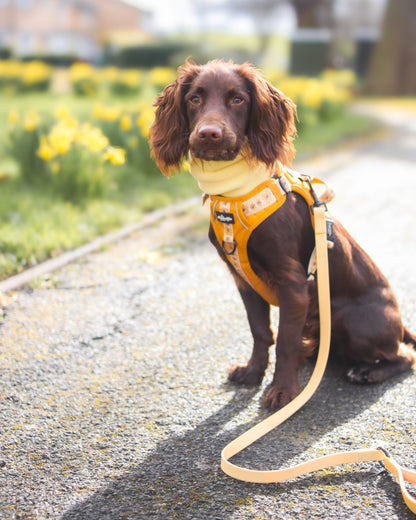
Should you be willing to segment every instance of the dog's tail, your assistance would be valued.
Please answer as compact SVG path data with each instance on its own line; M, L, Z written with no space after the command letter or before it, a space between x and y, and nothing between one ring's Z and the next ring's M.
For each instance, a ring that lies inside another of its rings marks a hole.
M415 347L416 349L416 336L411 333L406 329L408 328L404 328L403 343L412 345L414 349Z

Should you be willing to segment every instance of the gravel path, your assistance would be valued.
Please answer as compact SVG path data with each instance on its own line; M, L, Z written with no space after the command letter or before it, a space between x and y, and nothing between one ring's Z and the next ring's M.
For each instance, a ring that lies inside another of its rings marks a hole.
M229 274L206 239L207 213L199 207L139 232L32 283L31 287L1 296L0 325L0 518L21 520L136 519L331 519L414 519L402 502L396 482L375 463L335 469L281 484L259 485L235 481L220 472L220 450L232 439L266 416L259 403L273 375L270 369L261 388L242 389L226 383L226 370L232 363L245 361L251 351L251 340L242 305ZM324 176L338 193L331 210L372 255L389 278L398 298L406 325L416 332L416 170L416 134L410 118L403 117L390 132L373 141L297 166L303 171ZM415 374L403 375L381 385L364 387L348 385L339 366L330 366L314 398L293 418L237 457L240 463L257 468L275 468L336 451L384 445L404 465L416 468ZM307 366L301 376L306 380L311 368Z

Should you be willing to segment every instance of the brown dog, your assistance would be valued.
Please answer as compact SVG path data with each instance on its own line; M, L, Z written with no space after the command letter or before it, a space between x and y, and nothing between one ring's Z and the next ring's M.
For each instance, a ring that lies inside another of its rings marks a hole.
M150 131L150 142L156 162L165 175L171 175L189 152L202 173L217 163L222 169L217 182L211 183L211 195L235 196L252 188L257 175L274 176L279 163L289 166L294 156L293 139L296 132L294 121L295 106L289 99L263 79L253 66L213 61L201 67L187 62L180 68L178 78L155 100L156 116ZM298 371L301 364L315 349L319 340L319 328L316 289L316 280L307 277L308 263L314 247L314 234L308 205L298 193L288 192L280 208L269 216L251 234L246 248L251 268L279 300L279 325L276 346L276 366L272 385L265 398L265 405L273 410L285 405L299 393ZM396 299L386 279L370 258L336 220L334 226L334 247L329 250L332 326L331 347L348 365L347 375L352 382L361 383L379 382L412 368L416 361L416 353L409 345L416 346L416 337L403 327ZM268 349L274 342L270 321L270 305L227 260L229 253L218 241L211 224L209 235L219 254L229 265L245 306L254 341L253 353L247 364L230 368L229 379L239 384L252 385L261 383L268 363ZM244 173L250 167L253 172L250 176L226 167L229 163L232 167L242 152Z

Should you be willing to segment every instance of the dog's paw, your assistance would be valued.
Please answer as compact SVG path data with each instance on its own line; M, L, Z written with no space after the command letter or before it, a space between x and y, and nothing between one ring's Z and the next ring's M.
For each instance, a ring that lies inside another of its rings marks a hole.
M372 382L370 374L371 374L371 369L369 365L363 365L357 366L349 370L346 375L347 379L350 383L357 384L367 384Z
M299 393L299 389L295 388L291 390L279 388L274 386L272 386L263 399L262 403L264 407L270 411L276 411L282 408L291 402Z
M247 364L248 365L236 365L230 368L228 372L228 377L229 381L242 385L249 386L256 386L260 384L263 379L265 371Z
M381 381L384 381L385 377L382 377L383 372L380 369L382 368L382 364L371 365L364 363L352 368L347 372L347 378L349 382L358 385L365 385L375 383L381 383Z
M386 379L386 363L380 362L372 365L364 363L355 367L351 368L347 373L347 379L350 383L357 384L375 384L380 383ZM394 375L394 372L390 373Z

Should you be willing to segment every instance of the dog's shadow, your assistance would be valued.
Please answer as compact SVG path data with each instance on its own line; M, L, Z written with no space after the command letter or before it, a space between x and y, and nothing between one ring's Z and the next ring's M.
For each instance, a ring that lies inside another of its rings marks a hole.
M227 384L226 391L234 393L229 402L195 428L179 435L174 435L162 442L145 458L123 475L99 490L88 499L76 505L62 516L62 520L91 519L184 519L217 519L234 518L235 511L243 507L253 507L253 501L257 502L260 510L266 507L275 511L277 507L284 518L297 517L293 503L298 509L304 495L305 507L311 507L308 497L308 491L312 486L335 487L346 483L350 479L369 482L372 487L374 477L368 469L360 474L360 467L352 474L345 475L345 481L339 473L327 474L321 473L276 485L261 485L236 481L225 475L220 468L220 453L227 443L264 418L267 414L259 408L258 414L250 423L238 424L235 420L253 399L257 399L264 389L248 389L242 390ZM297 455L306 459L322 454L309 454L304 452L324 437L334 435L334 445L330 446L330 452L363 447L356 444L357 439L337 438L336 430L353 420L379 400L388 389L404 380L405 375L380 385L357 387L343 381L337 367L329 366L321 385L309 403L288 421L233 459L237 464L256 469L274 469L292 465ZM380 483L391 491L395 485L392 480L386 478ZM398 497L394 508L400 508ZM407 518L406 513L401 509L402 518ZM366 439L370 446L373 440Z

